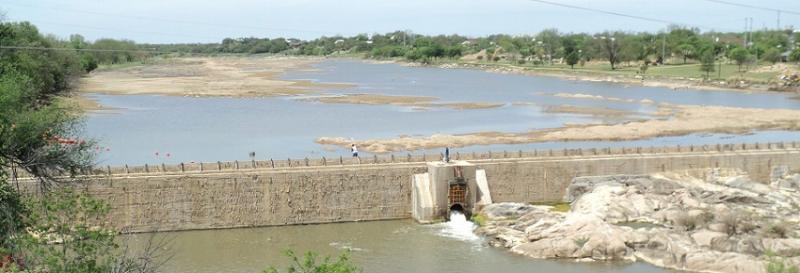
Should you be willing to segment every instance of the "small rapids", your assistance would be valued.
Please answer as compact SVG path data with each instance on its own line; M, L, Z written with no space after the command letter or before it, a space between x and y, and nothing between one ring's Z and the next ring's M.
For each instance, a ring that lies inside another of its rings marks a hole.
M456 211L452 211L449 217L450 221L443 223L437 225L440 229L439 234L443 236L460 240L465 241L475 241L481 239L473 232L477 227L477 225L467 219L465 215L460 212Z

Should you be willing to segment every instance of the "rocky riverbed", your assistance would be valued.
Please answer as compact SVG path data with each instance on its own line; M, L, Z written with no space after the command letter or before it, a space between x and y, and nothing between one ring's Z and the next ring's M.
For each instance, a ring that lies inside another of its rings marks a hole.
M564 199L572 204L568 212L556 212L552 206L540 206L517 203L499 203L486 206L479 213L486 220L477 232L487 237L493 246L506 248L515 253L542 259L558 258L582 261L607 261L611 260L642 261L666 268L702 272L767 272L767 265L800 266L800 174L790 174L788 168L775 168L770 183L754 181L741 171L729 169L699 169L676 173L660 173L648 175L587 177L575 178Z

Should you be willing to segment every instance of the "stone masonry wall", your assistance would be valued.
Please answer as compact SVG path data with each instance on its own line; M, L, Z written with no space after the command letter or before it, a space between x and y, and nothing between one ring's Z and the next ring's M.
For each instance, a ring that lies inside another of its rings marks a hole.
M755 180L767 183L773 167L781 165L788 166L791 170L800 171L800 149L780 149L779 150L703 152L658 154L630 154L626 155L573 157L520 160L500 160L478 163L479 167L485 169L493 201L498 202L556 202L561 201L569 184L574 177L621 174L642 174L683 169L720 167L725 168L738 168L744 170Z
M89 193L110 203L112 209L108 220L112 225L125 232L136 232L203 229L323 223L410 218L411 202L410 190L412 174L426 172L423 164L399 164L390 166L341 167L259 171L255 172L206 173L144 176L114 176L98 177L85 186Z
M156 173L124 173L96 174L85 186L89 193L108 201L113 208L108 221L123 231L134 232L223 228L323 223L409 218L411 207L411 182L414 174L427 172L424 162L378 162L359 165L310 166L240 169L206 169L202 171L164 171ZM552 202L561 200L568 185L574 177L619 174L638 174L694 168L719 167L739 168L749 172L754 179L766 182L773 167L784 165L795 171L800 170L800 149L793 143L790 147L751 149L740 149L719 147L715 149L686 147L658 152L651 148L649 153L638 149L613 153L600 150L564 151L561 157L550 151L529 157L510 158L517 153L496 153L488 158L469 160L485 171L494 202ZM32 181L22 178L28 189L34 189Z

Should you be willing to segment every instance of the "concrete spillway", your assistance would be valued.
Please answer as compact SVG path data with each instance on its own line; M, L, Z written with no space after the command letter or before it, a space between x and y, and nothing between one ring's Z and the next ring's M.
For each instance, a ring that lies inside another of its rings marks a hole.
M455 211L468 217L475 209L479 209L479 206L491 203L491 196L486 178L485 171L478 170L476 165L465 161L454 161L450 162L427 162L427 172L423 174L415 174L412 183L412 218L421 223L429 223L444 220Z

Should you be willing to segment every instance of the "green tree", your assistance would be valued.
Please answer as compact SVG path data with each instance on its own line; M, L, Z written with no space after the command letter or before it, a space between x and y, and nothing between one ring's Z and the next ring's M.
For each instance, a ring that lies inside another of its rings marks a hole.
M573 70L575 64L577 64L580 58L580 54L578 51L578 42L575 37L567 37L561 40L566 62Z
M285 271L287 273L354 273L362 271L350 261L350 252L344 252L334 261L329 255L320 260L318 254L311 252L306 252L302 259L295 254L292 250L287 250L284 254L291 259L291 263ZM275 267L271 267L263 271L263 273L280 273Z
M743 48L735 48L729 52L729 58L735 61L738 66L738 71L741 72L742 65L746 63L750 57L750 56L747 50Z
M681 44L678 48L678 49L680 53L683 58L683 63L686 64L687 62L687 58L693 58L696 50L694 46L690 44Z
M800 62L800 48L796 48L790 53L789 57L789 61L796 62Z
M700 70L706 73L705 74L706 79L710 79L710 73L715 71L715 56L713 52L713 50L707 50L702 53L701 58L701 63Z
M618 41L621 36L622 38L622 33L612 33L607 32L599 34L595 38L595 46L602 56L607 59L611 66L612 71L616 69L615 65L620 62L619 55L620 50Z
M577 64L580 59L580 57L579 53L574 51L568 54L565 59L567 64L570 65L571 69L574 69L574 65Z
M85 54L81 56L80 60L80 64L83 70L88 73L94 70L98 67L98 63L92 55Z
M57 50L20 50L3 51L0 55L0 143L0 231L0 255L4 260L11 259L11 267L24 264L25 270L32 272L148 272L135 258L129 259L110 250L114 249L113 231L88 224L97 222L99 215L107 211L101 202L84 196L73 195L65 185L64 177L77 175L78 171L92 167L91 141L79 140L80 112L62 103L61 97L67 94L71 83L85 72L76 52ZM42 36L32 24L24 23L0 23L0 42L5 45L48 47L65 47L64 42ZM7 170L24 172L32 176L35 184L27 189L30 194L23 195L11 186ZM119 270L123 264L127 270ZM56 246L53 241L63 242ZM71 178L69 182L79 183Z
M771 48L767 50L766 50L761 57L762 59L763 60L771 63L774 64L779 61L781 56L780 56L782 52L776 48Z

